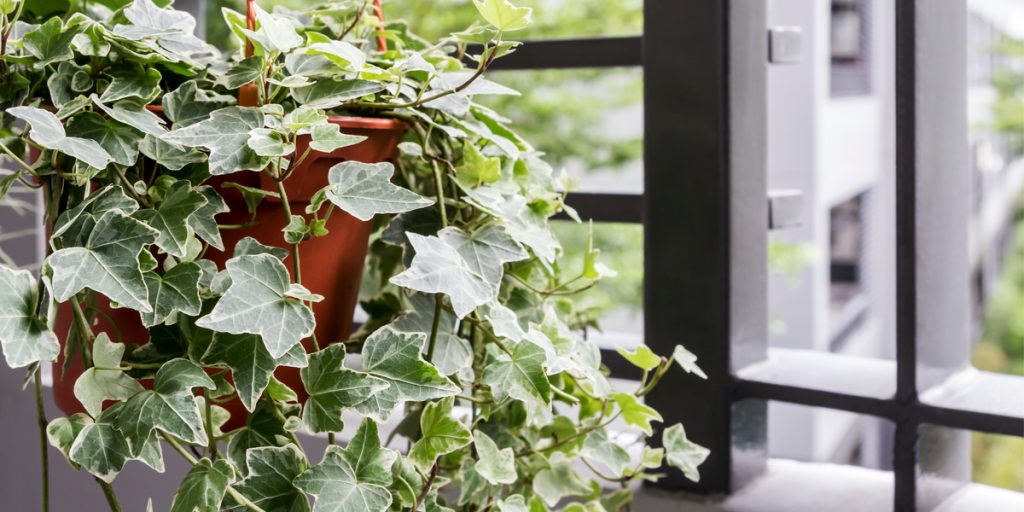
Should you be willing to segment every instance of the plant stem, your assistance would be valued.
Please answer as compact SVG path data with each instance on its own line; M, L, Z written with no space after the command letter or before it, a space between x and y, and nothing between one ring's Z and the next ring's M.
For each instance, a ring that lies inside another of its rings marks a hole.
M215 461L219 454L219 450L217 446L217 440L213 430L212 415L212 405L209 390L206 390L204 398L206 418L205 419L205 427L207 432L208 442L208 446L207 448L209 457Z
M435 184L437 201L439 206L441 219L443 228L448 226L447 214L444 195L443 182L439 167L436 161L432 161L433 172Z
M42 512L48 512L49 508L49 472L47 446L47 437L46 433L47 425L47 421L43 405L41 375L41 366L37 366L34 374L36 408L40 442L41 466L41 472Z
M117 498L116 493L109 483L95 476L94 478L101 488L112 512L121 512L121 507Z
M294 280L296 284L301 284L301 268L299 248L299 243L291 244L291 251ZM283 178L276 181L278 191L286 217L286 224L291 221L292 213L288 196L283 183ZM310 337L314 350L318 352L320 347L315 331Z
M434 316L429 339L427 352L425 357L428 362L432 362L432 360L438 335L439 327L442 314L442 300L440 295L435 295L435 305Z
M419 510L430 490L433 482L438 472L438 467L436 461L435 462L421 492L413 509L414 510Z
M198 464L198 460L186 450L173 437L162 432L159 432L160 437L166 442L186 460L193 466ZM235 501L251 510L253 512L267 512L252 502L229 485L226 489L227 494L231 496Z

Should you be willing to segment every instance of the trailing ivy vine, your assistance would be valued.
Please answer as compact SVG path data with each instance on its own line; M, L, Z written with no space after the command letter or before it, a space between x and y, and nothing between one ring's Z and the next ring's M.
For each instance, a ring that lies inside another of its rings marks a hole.
M41 424L45 437L74 467L95 477L113 511L121 508L110 484L131 460L163 471L163 447L169 447L192 465L173 500L171 511L302 511L326 511L443 510L620 510L630 508L630 483L653 479L669 465L695 481L708 451L687 439L681 424L661 429L659 449L631 439L630 430L652 435L661 415L642 401L669 370L703 375L692 354L681 347L660 357L644 346L619 352L644 374L633 388L609 381L598 347L584 336L591 320L575 312L572 298L610 274L590 242L581 268L565 268L548 220L559 212L577 218L564 201L572 181L552 168L499 114L474 102L477 96L519 94L483 76L490 65L519 46L507 36L531 24L531 11L504 0L473 0L481 20L438 42L417 38L403 20L382 23L369 1L355 0L296 11L255 9L255 25L247 26L245 14L224 9L224 20L246 52L224 54L193 35L194 18L149 0L72 2L68 13L47 12L46 2L2 1L2 150L14 167L2 190L19 181L44 194L49 241L41 274L0 266L0 340L8 366L28 368L41 404L41 366L63 356L56 377L76 375L72 392L84 411ZM325 299L303 281L302 252L310 241L329 235L332 214L373 222L362 305L369 317L349 339L317 339L313 305ZM309 200L289 198L288 182L308 159L362 143L366 137L342 132L333 115L396 119L408 127L394 162L338 162ZM224 234L260 224L263 202L280 204L282 231L274 243L245 238L229 248ZM109 315L129 312L148 330L149 340L125 339ZM240 196L250 211L241 224L221 224L229 193ZM322 460L311 460L301 442L307 433L326 435L330 444ZM254 172L270 186L255 187L238 180ZM277 375L296 367L301 380L291 385ZM231 254L221 266L211 258L216 251Z

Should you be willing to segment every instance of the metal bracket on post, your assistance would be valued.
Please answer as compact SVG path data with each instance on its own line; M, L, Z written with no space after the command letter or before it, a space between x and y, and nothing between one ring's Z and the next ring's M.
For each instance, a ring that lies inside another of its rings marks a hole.
M799 227L803 225L803 193L801 190L789 189L784 190L769 190L768 197L768 222L770 230L776 230Z

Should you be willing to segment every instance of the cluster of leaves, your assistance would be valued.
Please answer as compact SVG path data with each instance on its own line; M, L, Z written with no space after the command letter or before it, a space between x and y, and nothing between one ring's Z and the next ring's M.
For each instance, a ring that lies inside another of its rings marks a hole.
M44 190L50 232L49 251L40 275L0 267L0 340L8 365L33 370L63 354L85 366L73 389L86 412L51 421L46 434L71 464L109 484L131 459L163 471L162 446L170 445L193 465L176 494L171 510L307 510L312 495L316 511L445 510L618 510L629 506L629 482L655 478L665 463L695 480L707 450L687 440L681 424L662 429L661 448L623 442L634 429L650 436L661 416L642 401L668 371L702 372L684 347L663 358L644 346L620 353L645 375L635 390L612 385L571 299L610 273L589 242L579 271L563 269L563 251L547 220L560 211L576 217L563 201L571 185L497 113L476 103L476 96L517 94L481 76L491 63L519 45L503 37L530 24L531 11L502 0L473 0L482 20L436 43L424 42L398 20L381 27L368 2L360 0L315 7L302 12L256 9L254 29L239 12L224 10L225 23L251 52L225 55L191 34L196 22L189 15L145 1L89 3L86 11L24 23L20 1L4 8L3 150L18 167L10 178ZM311 305L323 298L301 284L300 255L304 241L328 235L327 221L335 210L375 223L365 284L373 296L362 305L370 317L350 340L317 340ZM326 184L307 202L289 199L285 183L313 152L331 152L364 141L329 121L333 114L395 118L409 126L395 163L344 162L331 168ZM226 248L217 216L230 209L222 192L238 190L258 224L257 204L269 196L279 201L288 225L269 246L250 238ZM99 296L138 315L151 334L147 343L95 330ZM326 433L331 444L321 462L311 461L302 447L299 432ZM221 406L237 399L247 412L244 427L223 431L231 413ZM302 390L291 389L274 374L280 366L300 368ZM257 172L276 186L269 190L222 180ZM54 328L58 304L75 318L61 345ZM333 441L348 423L359 427L343 449ZM206 256L211 249L233 255L222 267ZM383 443L378 430L385 424L396 425Z

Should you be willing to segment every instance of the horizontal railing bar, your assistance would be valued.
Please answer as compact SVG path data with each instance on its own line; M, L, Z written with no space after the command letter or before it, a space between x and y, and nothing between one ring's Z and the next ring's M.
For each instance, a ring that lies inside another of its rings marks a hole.
M596 222L636 223L641 223L643 219L643 195L633 194L595 193L577 192L568 194L566 203L576 210L582 220L592 220ZM560 213L555 218L561 220L570 219L566 214Z
M910 422L996 434L1024 437L1024 419L1019 417L918 403L902 404L893 399L883 399L767 382L746 380L737 378L734 382L734 400L762 399L850 412L884 418L894 422Z
M634 67L642 65L643 41L641 36L629 36L625 37L606 37L559 39L543 39L524 42L515 52L495 61L489 69L496 70L523 70ZM479 54L481 47L477 45L471 45L466 52L470 54ZM477 63L467 60L467 64L474 67Z

